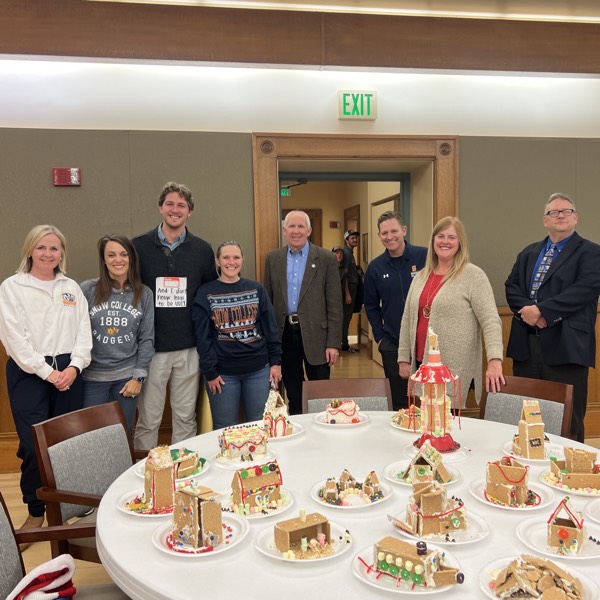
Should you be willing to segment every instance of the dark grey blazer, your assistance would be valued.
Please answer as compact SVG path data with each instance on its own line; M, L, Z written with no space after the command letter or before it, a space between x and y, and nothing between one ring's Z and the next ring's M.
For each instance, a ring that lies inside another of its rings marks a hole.
M329 347L339 349L341 345L342 329L342 301L338 266L335 254L310 243L306 267L299 296L298 313L305 355L309 363L316 365L326 363L325 349ZM264 286L274 306L277 323L282 336L287 312L287 246L268 253L266 258Z

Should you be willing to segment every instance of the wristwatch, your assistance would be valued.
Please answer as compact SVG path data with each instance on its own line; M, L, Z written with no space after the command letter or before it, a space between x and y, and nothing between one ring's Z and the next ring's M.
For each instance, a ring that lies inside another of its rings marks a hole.
M143 377L139 377L135 378L140 384L143 384L145 382L146 378L147 377L141 376Z

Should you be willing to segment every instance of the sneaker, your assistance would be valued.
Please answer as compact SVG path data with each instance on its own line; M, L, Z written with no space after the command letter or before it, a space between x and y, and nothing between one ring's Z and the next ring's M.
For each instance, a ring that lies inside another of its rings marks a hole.
M359 349L351 346L347 347L349 348L342 350L345 352L350 353L354 353L359 352Z
M91 507L89 508L78 515L77 516L78 518L82 518L90 515L94 512L95 508L93 507Z

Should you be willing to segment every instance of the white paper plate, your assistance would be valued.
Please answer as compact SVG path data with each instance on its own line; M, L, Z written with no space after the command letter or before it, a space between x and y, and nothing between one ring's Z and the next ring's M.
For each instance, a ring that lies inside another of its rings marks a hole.
M117 499L116 504L117 508L123 513L137 517L148 518L161 518L170 517L173 511L172 506L170 511L163 513L156 514L152 513L143 513L130 510L125 505L133 500L137 496L143 496L143 490L133 490L123 494Z
M547 543L548 517L535 517L519 523L516 530L517 535L521 542L531 549L552 558L568 560L580 560L600 558L600 545L588 539L590 535L600 541L600 525L591 524L586 521L584 525L584 539L579 553L575 554L562 555L558 554L555 548L548 547Z
M588 492L583 490L570 488L566 489L560 485L556 485L547 480L545 477L551 473L549 471L545 471L540 474L540 481L545 485L561 493L566 494L570 496L574 496L593 497L600 498L600 489L595 492Z
M480 573L479 580L481 590L484 592L485 596L494 600L498 600L498 597L490 590L489 585L492 581L492 576L495 576L499 571L507 566L515 557L509 557L495 560L484 567ZM578 578L581 582L584 588L584 592L582 600L597 600L600 596L600 591L596 584L587 577L570 568L558 565L571 575Z
M310 492L311 498L321 506L323 506L334 509L349 510L353 510L373 507L379 505L389 499L392 494L392 488L383 482L380 482L380 487L383 493L383 497L381 499L374 502L364 503L358 494L347 496L352 504L345 506L331 504L322 500L319 496L320 489L324 488L326 481L321 481L313 486ZM356 481L362 481L359 477Z
M335 429L352 428L362 425L366 423L370 420L368 415L359 411L358 415L359 423L352 423L334 424L326 422L326 412L321 412L314 415L313 420L316 424Z
M461 445L459 449L453 452L441 453L443 458L443 462L447 465L447 463L459 462L469 459L472 453L471 450ZM412 458L417 454L419 449L416 448L413 443L411 443L405 447L405 453Z
M584 517L596 523L600 523L600 501L593 500L586 504L583 511Z
M252 520L256 520L268 518L274 516L278 516L290 509L294 503L293 497L290 491L282 487L280 489L280 493L283 500L283 504L277 508L267 509L263 512L254 513L245 515L234 512L233 514ZM228 511L232 510L230 508L232 500L232 496L228 497L227 501L223 502L223 507Z
M408 486L412 486L412 484L407 482L401 478L401 474L410 464L411 460L404 460L400 461L397 461L386 466L383 472L385 478L392 483ZM451 480L447 483L443 483L439 485L449 486L460 480L460 472L451 466L445 465L448 471L451 476Z
M390 425L394 428L403 431L416 434L420 434L420 430L418 426L416 429L415 429L403 427L394 421L392 416L390 420Z
M246 520L233 514L223 513L222 517L224 529L224 537L228 535L227 539L220 543L217 547L210 551L194 552L185 552L173 550L167 543L167 539L173 527L173 522L163 524L155 530L152 536L153 545L159 550L169 555L184 558L193 558L210 557L228 550L238 545L247 535L249 531L249 526Z
M480 516L469 510L467 513L467 529L455 531L453 534L454 541L446 541L444 536L429 536L421 538L395 526L396 518L392 517L388 515L388 518L394 527L394 530L399 534L409 539L421 539L432 542L437 545L444 546L451 546L464 545L479 542L489 535L490 531L487 522Z
M194 473L183 478L176 479L176 483L180 484L189 482L197 479L205 474L210 468L210 462L206 460L201 470L194 471ZM139 477L143 479L145 478L145 467L146 459L140 461L135 465L134 469L134 473Z
M351 539L348 543L345 539L346 528L337 523L330 521L330 530L334 552L327 556L301 560L291 560L283 557L281 552L276 548L274 540L274 527L268 527L260 531L255 539L255 545L258 551L270 558L296 564L312 564L336 558L348 551L352 545Z
M508 441L503 445L502 450L504 454L514 457L520 462L535 464L540 464L550 459L550 457L555 457L560 460L564 460L564 447L559 444L545 442L544 449L545 458L541 459L532 459L523 457L512 452L512 448L513 444L512 441Z
M550 505L554 500L554 495L548 490L535 484L529 484L528 488L537 494L540 498L540 503L534 506L514 507L498 504L490 501L485 497L486 481L485 479L480 479L472 482L469 486L469 490L474 497L481 502L486 505L501 509L512 511L533 511Z
M290 423L293 427L293 431L290 435L275 437L269 437L269 443L277 443L286 441L294 438L300 435L305 431L303 426L291 420Z
M250 461L228 460L221 459L219 454L213 456L210 461L215 467L226 470L235 470L247 468L253 466L265 464L273 460L277 456L270 450L268 448L266 454L257 455L255 460Z
M412 587L412 584L402 582L398 583L397 579L388 575L383 575L372 569L374 548L372 544L359 552L353 559L352 566L352 570L355 576L361 581L372 587L383 590L399 594L416 595L426 595L437 594L450 591L457 588L460 593L460 584L439 587L430 587L418 586ZM444 549L446 557L445 565L451 567L461 570L460 565L456 559L451 553ZM436 546L428 544L428 548L436 549Z

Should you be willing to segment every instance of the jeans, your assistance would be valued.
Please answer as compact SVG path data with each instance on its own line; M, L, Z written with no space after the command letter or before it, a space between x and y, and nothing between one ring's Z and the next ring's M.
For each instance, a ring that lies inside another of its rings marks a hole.
M133 428L138 398L126 397L119 393L123 386L132 378L127 378L122 380L105 382L97 381L88 381L84 380L83 393L83 407L86 408L114 401L118 402L123 412L130 436L133 438Z
M270 366L266 365L263 369L255 372L239 375L220 375L224 382L221 393L212 394L206 383L207 394L209 398L214 430L239 424L240 400L243 404L244 416L245 421L256 421L262 419L270 388Z

